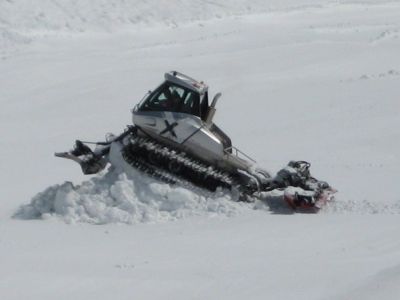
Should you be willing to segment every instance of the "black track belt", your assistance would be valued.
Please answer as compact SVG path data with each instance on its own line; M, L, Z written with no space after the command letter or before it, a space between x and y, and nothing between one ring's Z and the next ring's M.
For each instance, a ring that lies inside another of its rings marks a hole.
M231 175L190 157L185 153L174 150L162 145L150 138L140 137L136 135L131 135L128 142L124 142L124 146L122 150L122 157L133 167L155 178L171 184L179 182L189 181L193 185L213 191L218 187L231 188L236 186L235 181Z

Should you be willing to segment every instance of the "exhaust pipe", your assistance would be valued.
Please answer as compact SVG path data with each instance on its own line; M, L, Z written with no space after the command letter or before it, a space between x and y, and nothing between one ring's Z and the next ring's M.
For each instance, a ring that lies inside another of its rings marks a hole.
M215 109L218 100L221 96L222 95L219 91L214 97L210 106L208 110L206 119L205 124L206 122L207 126L211 126L212 125L212 121L214 117L216 111L216 107Z

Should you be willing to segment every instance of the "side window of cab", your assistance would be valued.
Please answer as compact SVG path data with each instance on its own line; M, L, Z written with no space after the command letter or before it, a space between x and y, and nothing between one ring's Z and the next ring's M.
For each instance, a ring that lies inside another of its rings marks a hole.
M195 92L180 86L169 83L165 83L152 93L149 96L140 107L140 111L166 111L184 113L200 116L199 94Z

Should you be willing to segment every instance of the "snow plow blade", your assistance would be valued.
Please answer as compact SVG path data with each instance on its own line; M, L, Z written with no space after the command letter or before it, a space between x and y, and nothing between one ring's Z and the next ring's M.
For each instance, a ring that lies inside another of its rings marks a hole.
M91 149L81 141L77 140L74 149L68 152L56 152L54 155L58 157L72 160L76 162L81 166L82 172L86 175L96 174L102 170L106 167L107 163L106 159L93 153Z

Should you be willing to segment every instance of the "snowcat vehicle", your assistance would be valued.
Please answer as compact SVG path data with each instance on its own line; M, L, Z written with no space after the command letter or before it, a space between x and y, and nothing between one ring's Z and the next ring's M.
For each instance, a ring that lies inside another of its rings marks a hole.
M80 164L84 174L95 174L104 169L108 163L128 173L134 168L148 175L170 184L190 184L213 191L220 187L230 189L238 193L241 200L250 201L255 198L259 198L262 193L278 189L285 190L284 198L292 208L316 210L332 198L335 191L325 182L318 181L309 174L309 162L292 162L273 177L266 171L258 167L253 159L232 145L231 140L213 121L216 110L216 104L222 93L217 93L210 102L206 84L181 73L174 71L166 73L164 82L144 97L132 110L133 125L128 126L126 130L118 136L108 134L105 142L97 142L94 151L88 146L89 142L76 141L74 149L68 152L55 153L56 156L73 160ZM290 188L298 188L291 192Z

